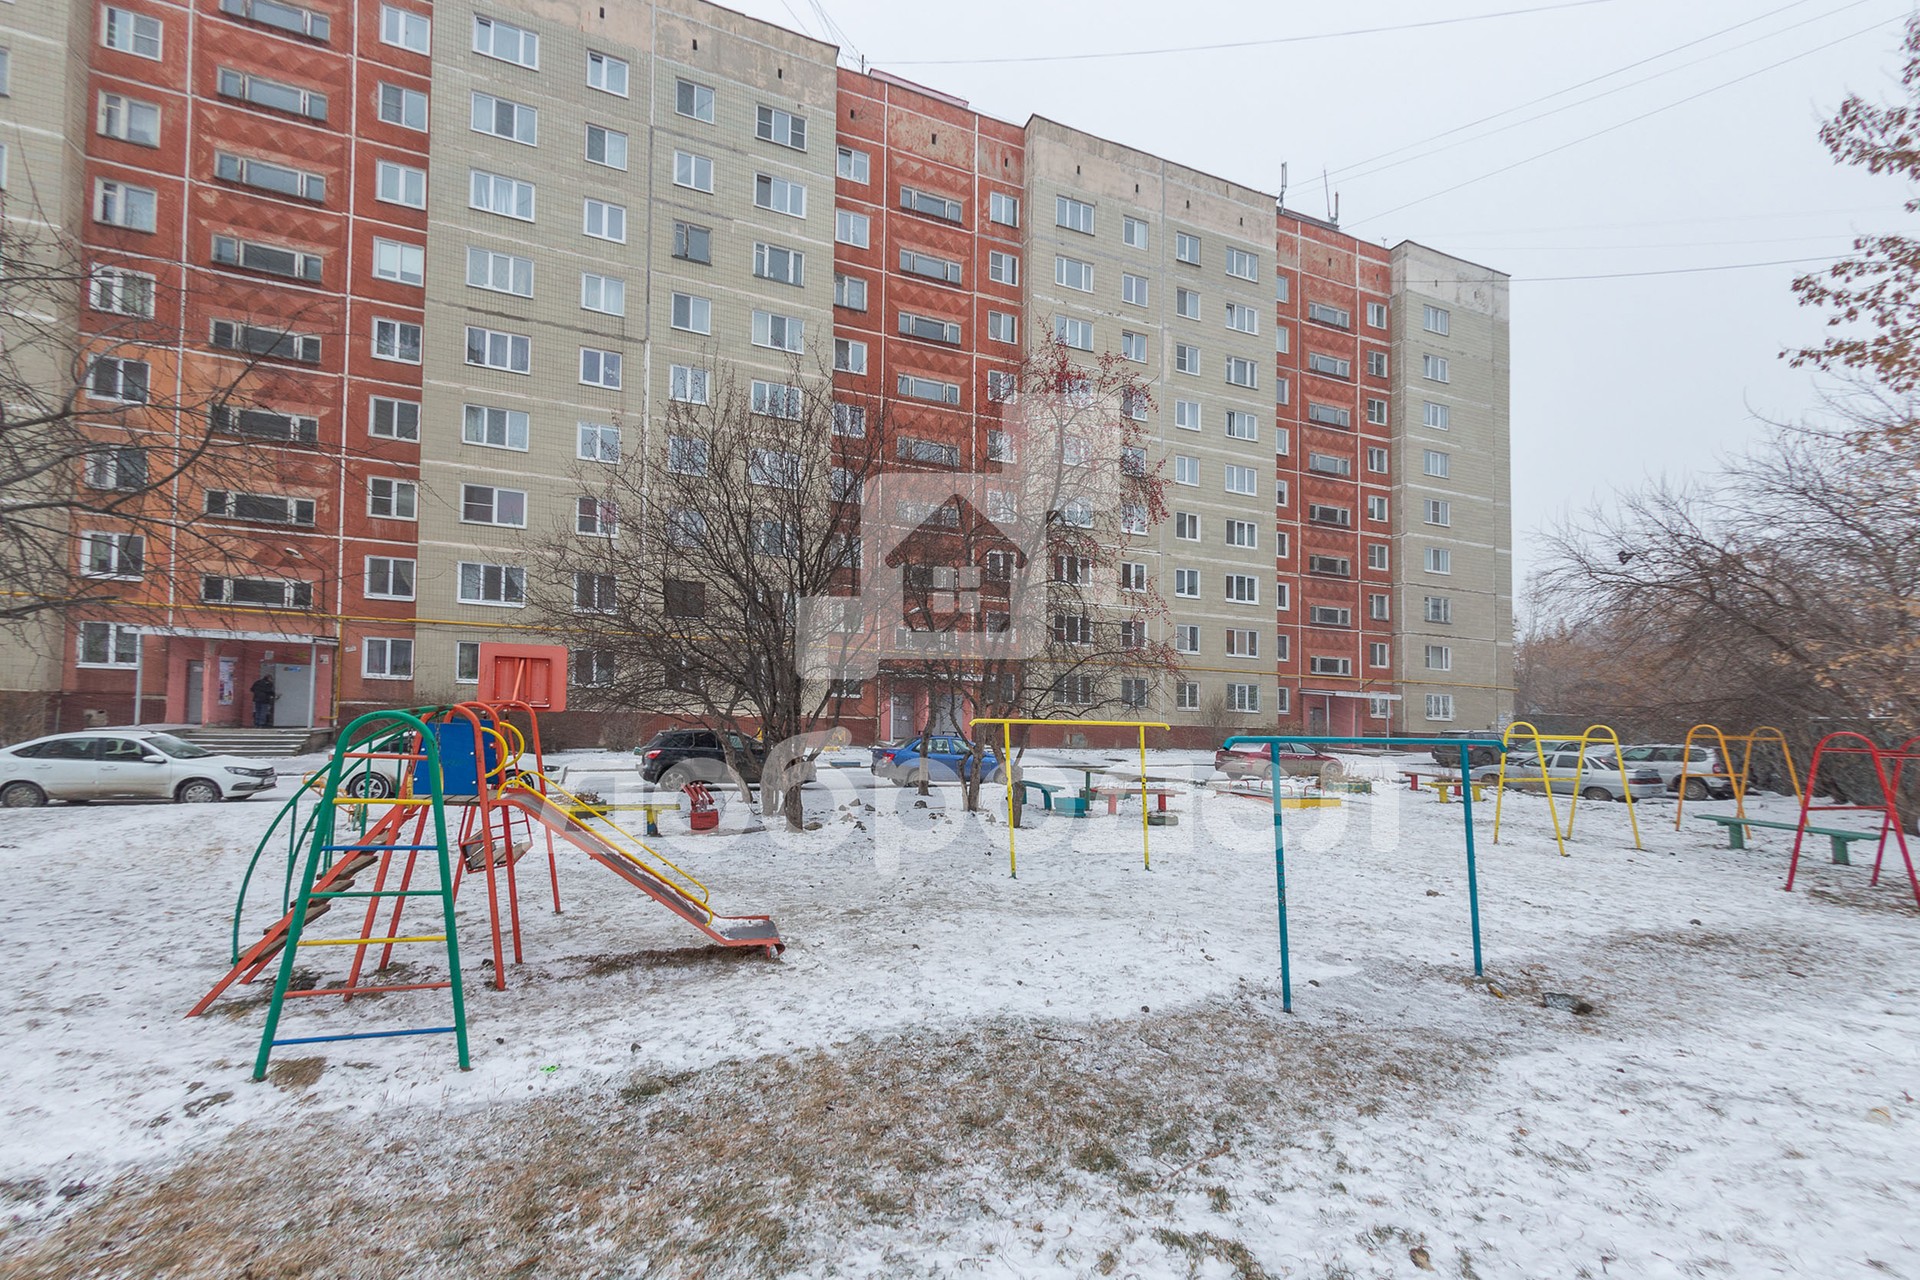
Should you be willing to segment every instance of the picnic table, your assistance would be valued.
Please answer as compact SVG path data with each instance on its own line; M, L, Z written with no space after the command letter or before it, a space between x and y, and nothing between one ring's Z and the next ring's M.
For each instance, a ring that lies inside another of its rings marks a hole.
M1798 822L1785 822L1716 814L1695 814L1696 819L1725 826L1728 834L1728 848L1735 850L1745 850L1747 829L1755 827L1793 831L1799 831ZM1838 829L1809 826L1805 829L1807 834L1827 836L1830 840L1831 860L1834 865L1850 865L1849 846L1856 841L1882 839L1881 834Z
M1450 803L1450 797L1460 796L1462 785L1457 777L1452 779L1436 778L1424 784L1435 792L1441 804ZM1483 799L1483 792L1486 785L1483 781L1474 780L1469 783L1473 800L1478 801Z
M1109 785L1091 789L1092 795L1106 800L1108 815L1117 815L1120 800L1127 797L1143 794L1139 787L1125 787L1117 785ZM1180 793L1171 788L1150 787L1143 793L1157 798L1157 810L1163 813L1167 811L1167 798Z

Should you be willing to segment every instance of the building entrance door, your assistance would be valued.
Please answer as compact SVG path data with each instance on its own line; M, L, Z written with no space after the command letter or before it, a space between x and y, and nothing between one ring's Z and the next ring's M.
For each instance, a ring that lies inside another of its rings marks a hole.
M186 698L185 721L190 724L203 724L203 708L205 665L204 661L188 661L186 671Z
M310 727L309 710L312 698L313 668L307 664L282 664L274 666L275 689L277 696L273 712L272 723L274 727Z

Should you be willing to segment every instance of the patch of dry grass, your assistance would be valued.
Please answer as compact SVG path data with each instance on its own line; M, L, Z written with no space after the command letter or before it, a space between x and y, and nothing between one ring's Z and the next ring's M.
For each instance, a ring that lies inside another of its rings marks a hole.
M1321 1125L1357 1111L1409 1106L1468 1084L1484 1062L1476 1045L1403 1030L1390 1040L1362 1031L1279 1020L1255 1001L1070 1028L1003 1021L952 1032L901 1035L668 1076L645 1075L507 1109L413 1118L386 1130L349 1117L322 1117L297 1132L243 1132L157 1180L124 1184L33 1239L15 1240L0 1277L281 1278L360 1277L769 1276L832 1260L863 1238L878 1246L904 1226L928 1244L1029 1197L1049 1206L1099 1202L1151 1222L1169 1215L1175 1190L1201 1191L1208 1164L1237 1148L1310 1141ZM1172 1233L1159 1242L1194 1268L1221 1263L1248 1280L1265 1274L1224 1224L1220 1232ZM1113 1269L1112 1250L1078 1259L1089 1273ZM1222 1211L1224 1190L1206 1195Z

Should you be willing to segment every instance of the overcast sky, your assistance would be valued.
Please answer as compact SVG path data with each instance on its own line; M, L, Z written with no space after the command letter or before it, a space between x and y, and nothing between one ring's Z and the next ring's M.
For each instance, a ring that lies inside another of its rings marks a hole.
M1289 168L1288 207L1324 215L1323 170L1330 171L1345 230L1389 245L1412 238L1512 273L1515 548L1523 575L1539 528L1652 475L1695 473L1754 438L1756 413L1788 417L1813 407L1815 382L1777 358L1781 347L1818 338L1820 319L1797 306L1788 285L1813 263L1619 278L1620 274L1832 257L1858 233L1899 229L1903 185L1833 166L1816 133L1848 91L1884 98L1897 93L1904 2L1872 0L1354 0L1338 7L1236 0L970 1L964 6L858 0L734 0L734 7L862 52L874 66L968 99L977 110L1017 122L1037 113L1271 192ZM1230 47L1132 57L1001 61L1208 45ZM1299 37L1418 24L1444 24L1306 40Z

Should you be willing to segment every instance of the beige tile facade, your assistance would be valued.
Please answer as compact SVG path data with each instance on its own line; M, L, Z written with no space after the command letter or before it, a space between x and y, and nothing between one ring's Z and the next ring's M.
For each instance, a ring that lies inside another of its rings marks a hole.
M1508 278L1496 271L1408 242L1394 248L1394 515L1399 573L1395 645L1408 732L1503 728L1513 710L1513 643Z

